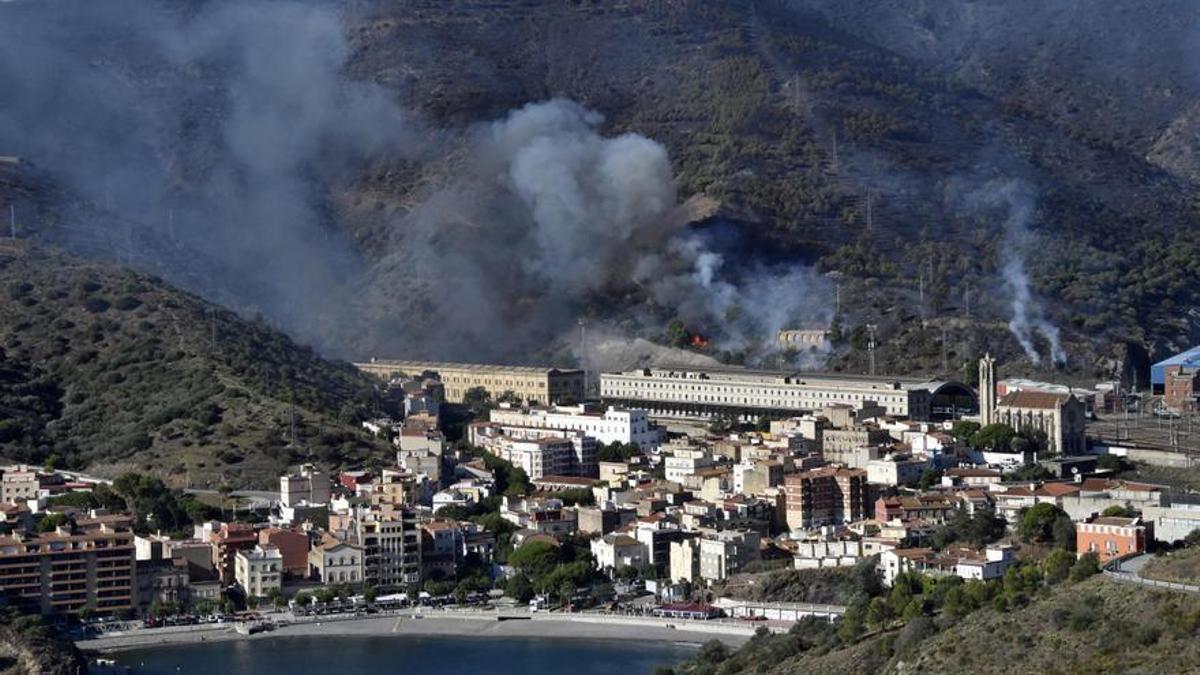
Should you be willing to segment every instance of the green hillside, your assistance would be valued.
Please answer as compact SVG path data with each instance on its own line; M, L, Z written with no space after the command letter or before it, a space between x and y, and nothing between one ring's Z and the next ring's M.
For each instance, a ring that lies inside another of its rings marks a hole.
M1082 581L1043 586L1025 597L1028 589L1011 595L1019 603L1008 607L997 600L973 608L969 599L983 586L925 599L942 606L930 615L908 610L901 616L886 618L868 607L865 625L881 624L865 633L817 621L804 622L785 635L760 635L734 653L711 644L694 660L674 667L676 674L735 673L747 672L792 675L807 673L1130 673L1191 672L1200 661L1200 598L1185 593L1171 593L1120 583L1098 575ZM996 598L1008 597L1010 584L1007 579Z
M39 464L46 462L109 476L128 469L158 474L175 485L212 486L227 482L237 486L267 486L286 465L307 458L331 464L363 459L386 450L354 427L356 421L373 410L374 389L370 380L348 364L324 360L260 320L249 320L172 287L158 279L41 248L4 242L0 249L0 457Z

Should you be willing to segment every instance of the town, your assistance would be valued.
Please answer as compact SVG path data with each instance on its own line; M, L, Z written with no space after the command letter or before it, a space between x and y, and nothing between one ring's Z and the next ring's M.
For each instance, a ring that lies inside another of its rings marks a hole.
M1107 569L1118 579L1152 583L1121 567L1155 550L1190 545L1200 528L1200 498L1172 487L1128 478L1128 468L1161 452L1089 441L1088 420L1128 416L1129 394L1113 381L1088 389L1000 377L999 364L985 354L978 361L978 390L961 382L780 371L651 368L599 374L599 398L588 401L588 374L581 370L376 360L356 365L377 378L387 409L361 423L364 431L391 441L395 460L332 473L310 462L278 478L278 492L182 491L136 473L106 480L49 467L9 466L0 478L5 534L0 541L0 581L7 596L27 611L71 620L82 644L137 644L156 631L184 626L245 636L304 621L365 617L403 610L466 610L501 621L551 614L603 616L699 630L703 624L733 635L786 630L800 620L842 621L862 608L721 594L738 574L869 566L887 588L915 575L984 583L1005 580L1015 568L1046 563L1023 553L1053 546L1079 576ZM1193 352L1162 365L1160 408L1172 419L1195 406L1198 379ZM1162 461L1188 461L1178 452Z

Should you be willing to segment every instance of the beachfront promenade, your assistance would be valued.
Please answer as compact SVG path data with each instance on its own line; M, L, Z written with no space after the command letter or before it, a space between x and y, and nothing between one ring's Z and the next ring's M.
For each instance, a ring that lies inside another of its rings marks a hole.
M265 616L280 625L273 630L249 636L236 633L233 624L211 624L116 631L76 642L84 650L109 651L187 643L269 639L276 637L426 635L448 636L639 640L701 642L715 638L735 646L745 642L759 626L782 631L786 626L772 622L751 622L733 619L685 620L594 612L564 613L469 609L421 609L366 616L342 615L297 618L286 612Z

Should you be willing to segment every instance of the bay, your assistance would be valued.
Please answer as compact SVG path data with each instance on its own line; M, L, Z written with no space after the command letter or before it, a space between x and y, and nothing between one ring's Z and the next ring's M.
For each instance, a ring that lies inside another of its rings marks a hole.
M695 655L698 645L663 642L567 639L431 637L417 636L329 636L325 637L294 637L171 646L121 652L115 657L119 665L128 666L138 675L163 675L185 673L255 674L284 673L291 675L335 673L339 675L368 675L437 673L441 675L463 674L528 675L547 673L570 673L574 675L594 675L651 673L656 666L669 666Z

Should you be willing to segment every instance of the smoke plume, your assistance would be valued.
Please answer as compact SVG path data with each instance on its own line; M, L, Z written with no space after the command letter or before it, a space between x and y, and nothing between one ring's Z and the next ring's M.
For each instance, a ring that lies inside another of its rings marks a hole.
M294 334L339 355L518 361L551 359L556 345L569 344L581 315L628 337L661 337L668 321L676 317L723 349L742 351L752 358L776 351L775 332L800 322L829 322L829 288L806 267L765 268L730 256L683 215L666 148L636 133L605 136L602 114L562 98L531 104L463 129L428 129L400 106L403 93L346 77L351 50L334 4L287 0L202 3L185 10L169 3L64 1L7 3L0 11L0 153L24 156L80 197L83 205L41 236L147 269L226 305L260 311ZM388 239L360 252L335 204L338 191L350 191L366 166L394 166L405 161L426 179L402 212L375 216L391 227Z
M828 306L829 292L807 267L781 270L727 269L724 257L703 235L679 223L677 193L666 149L637 133L606 138L601 132L602 116L571 101L557 99L524 106L493 122L480 124L468 134L467 160L457 167L455 181L426 198L404 223L391 256L375 270L366 305L389 305L375 296L396 290L386 281L394 270L421 277L416 286L430 301L422 318L409 323L397 334L411 343L430 345L438 334L438 353L453 358L494 358L533 353L554 341L572 343L578 316L592 312L612 324L621 323L626 335L660 335L667 318L679 318L693 329L710 335L718 349L775 351L774 333L796 318L829 320L815 308ZM611 297L642 298L641 308L612 315Z
M1029 225L1033 218L1034 198L1027 185L1015 179L990 183L970 197L976 204L988 208L1004 210L1003 236L1001 253L1001 274L1010 305L1011 315L1008 325L1010 331L1018 341L1026 355L1036 365L1043 359L1034 342L1034 334L1039 333L1048 341L1051 363L1066 364L1066 354L1061 344L1059 329L1047 319L1042 303L1033 293L1025 262L1032 240Z
M321 188L372 153L409 151L415 140L406 117L381 87L345 79L343 69L350 52L337 15L321 4L259 1L202 4L195 11L173 10L167 4L119 0L62 2L16 2L0 8L0 147L3 153L21 155L94 207L69 213L60 229L43 233L78 249L114 256L232 305L260 310L288 327L312 327L326 309L338 306L339 288L359 270L354 246L326 223Z

